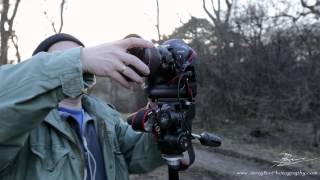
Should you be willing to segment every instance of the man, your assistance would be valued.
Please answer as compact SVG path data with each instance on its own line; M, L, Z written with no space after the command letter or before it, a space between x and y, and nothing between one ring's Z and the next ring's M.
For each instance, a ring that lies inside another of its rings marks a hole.
M163 163L155 142L151 134L138 133L133 131L130 126L122 121L119 113L106 104L85 94L87 88L93 87L94 79L93 73L98 76L109 77L119 82L125 87L130 88L128 81L123 77L125 76L136 82L141 83L143 79L127 65L131 65L143 73L148 74L150 69L137 58L127 53L128 49L135 47L152 47L152 43L141 39L131 38L93 47L84 48L82 43L72 36L65 34L57 34L49 38L39 45L33 57L17 65L0 66L0 179L6 180L35 179L55 180L59 179L110 180L128 180L128 173L140 173L149 171Z

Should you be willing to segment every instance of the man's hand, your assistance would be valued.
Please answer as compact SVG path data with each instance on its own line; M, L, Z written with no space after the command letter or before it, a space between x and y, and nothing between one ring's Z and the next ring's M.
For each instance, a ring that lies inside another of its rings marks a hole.
M138 75L135 71L131 69L128 65L132 65L134 67L143 74L148 75L150 71L147 65L146 65L139 59L135 56L128 53L127 50L131 48L137 47L150 48L154 46L151 42L138 38L128 38L121 40L117 41L92 47L84 48L82 50L80 59L83 67L83 71L95 74L95 75L105 77L109 77L117 81L126 88L130 88L129 82L123 77L123 75L138 83L142 83L143 81L142 77Z

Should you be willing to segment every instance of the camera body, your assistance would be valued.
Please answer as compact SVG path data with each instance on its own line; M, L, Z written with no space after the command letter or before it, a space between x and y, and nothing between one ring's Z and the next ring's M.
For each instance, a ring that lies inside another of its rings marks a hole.
M150 71L150 75L146 79L145 86L146 93L150 99L167 98L173 98L178 96L183 97L189 96L186 94L187 90L185 89L181 89L180 93L176 91L178 90L177 83L173 80L177 80L178 76L181 75L187 76L189 84L193 93L193 96L196 96L196 76L195 72L196 58L196 54L194 50L186 44L183 40L177 39L173 39L166 41L161 45L157 47L151 48L134 48L127 50L132 54L136 56L149 66Z

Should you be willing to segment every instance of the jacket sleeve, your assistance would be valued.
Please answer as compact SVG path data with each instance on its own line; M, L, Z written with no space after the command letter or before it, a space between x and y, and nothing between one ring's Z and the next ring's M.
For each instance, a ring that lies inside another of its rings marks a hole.
M120 149L124 156L130 173L143 173L148 172L164 164L166 162L162 158L155 139L151 133L143 133L134 131L128 124L120 120L116 127L116 131L118 138Z
M58 105L59 101L67 97L75 97L81 94L84 87L82 75L82 69L80 61L80 48L76 48L67 51L54 53L41 53L17 65L8 65L0 66L0 153L0 172L4 170L16 156L26 141L30 130L39 125L49 112Z

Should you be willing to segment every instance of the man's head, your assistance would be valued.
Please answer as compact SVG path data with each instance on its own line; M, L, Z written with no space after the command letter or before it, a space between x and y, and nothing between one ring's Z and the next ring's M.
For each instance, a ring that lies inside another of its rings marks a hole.
M57 51L61 51L73 48L80 47L78 46L84 47L84 44L79 40L73 36L68 34L63 33L59 33L51 36L41 42L34 51L32 55L35 55L40 52L49 52L49 53ZM85 86L86 88L90 88L94 86L96 82L95 76L92 74L85 73L83 77L85 81Z
M51 45L47 51L48 52L50 53L56 51L61 51L66 50L72 48L79 47L80 45L72 41L61 41L56 43L52 45Z
M84 44L79 40L73 36L68 34L63 33L59 33L51 36L41 42L34 51L32 55L34 55L40 52L48 52L59 51L68 49L80 46L84 47Z

